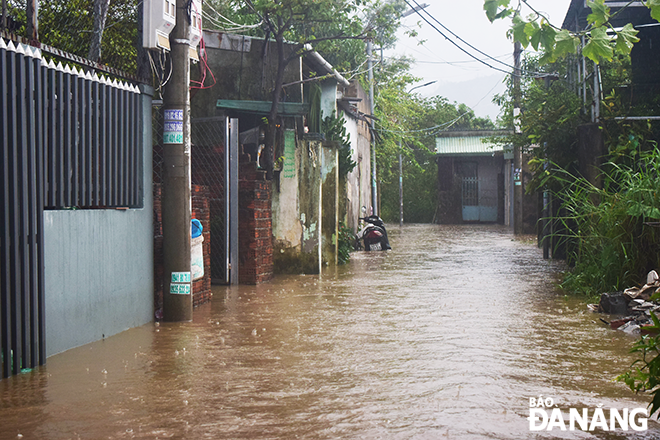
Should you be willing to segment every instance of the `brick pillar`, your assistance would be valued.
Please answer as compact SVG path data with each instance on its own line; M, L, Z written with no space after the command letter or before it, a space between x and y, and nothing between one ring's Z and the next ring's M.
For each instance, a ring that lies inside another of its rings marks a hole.
M191 194L193 207L192 218L196 218L202 223L204 240L203 246L204 262L204 277L194 282L192 287L193 293L193 305L196 306L209 301L211 297L211 279L210 256L211 245L210 229L209 189L205 186L193 185ZM163 303L163 249L161 199L161 184L154 184L153 188L154 202L153 208L154 216L154 305L156 313L156 319L161 319Z
M208 186L196 185L192 185L192 218L199 220L203 228L202 236L204 237L203 246L204 270L204 276L193 282L192 290L193 292L193 306L197 306L205 303L210 300L212 295L211 291L210 242L211 238L210 229L210 205L209 196L210 192Z
M264 171L258 170L255 162L242 162L240 166L239 181L239 283L255 285L270 280L273 276L273 249L271 199L271 182L266 180Z

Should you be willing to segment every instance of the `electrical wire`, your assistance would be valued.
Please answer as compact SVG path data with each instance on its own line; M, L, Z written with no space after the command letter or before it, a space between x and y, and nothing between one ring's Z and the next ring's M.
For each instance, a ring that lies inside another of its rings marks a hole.
M418 14L421 16L420 12L423 12L444 29L460 41L465 44L472 49L491 60L510 68L514 67L482 51L471 44L465 40L449 29L438 20L429 13L423 9L419 9L420 7L416 0L410 0L417 6L418 10ZM407 0L404 1L410 5ZM481 62L483 61L479 60Z
M413 134L417 133L432 132L427 135L431 136L446 130L436 130L439 128L451 127L453 125L464 116L472 111L474 111L471 108L470 111L465 112L453 120L446 123L440 124L435 126L429 127L423 129L403 131L391 130L384 129L378 128L374 128L374 130L380 132L384 133L403 134Z
M345 77L349 81L357 77L358 76L368 72L369 71L368 69L364 70L360 70L368 61L369 60L364 60L359 66L354 69L350 71L345 72L341 72L341 75ZM381 64L380 61L376 61L374 68L375 67ZM346 76L349 75L350 73L350 76Z
M212 88L217 82L212 70L208 65L208 55L203 37L200 41L200 61L201 77L200 81L191 81L191 83L198 85L191 85L190 88L192 90L194 89L203 90ZM213 83L209 85L204 85L207 76L207 72L210 73Z
M402 134L411 134L427 132L428 130L428 136L433 136L442 132L448 131L448 129L455 125L458 121L471 112L474 112L473 108L477 106L496 88L497 88L501 81L497 81L499 82L490 90L472 107L468 107L469 111L463 113L453 120L446 123L441 124L423 129L415 130L404 131L400 131L381 129L375 128L375 130L385 133ZM503 80L508 74L503 77Z
M223 19L227 23L231 25L235 26L236 29L252 29L260 27L262 25L263 21L257 24L253 25L244 25L234 22L228 18L224 16L214 9L208 1L203 4L207 7L219 17ZM208 14L204 12L202 12L208 15L209 18L217 24L220 25L219 21Z
M518 77L536 77L543 74L536 72L531 72L520 69L520 74L515 72L516 68L481 51L463 40L454 33L450 31L435 18L427 12L424 12L445 29L462 42L483 55L513 70L514 71L505 70L478 58L450 38L436 26L429 21L422 13L423 9L420 9L420 5L414 0L410 0L417 6L413 6L408 0L403 1L412 9L432 28L458 49L476 61L494 70Z
M482 64L494 70L509 74L516 75L517 77L517 74L505 70L487 63L487 62L479 59L462 47L452 40L444 33L434 25L425 17L421 13L418 8L415 12L430 26L435 30L454 46L467 55L474 59L478 61ZM407 5L413 10L414 8L408 0L404 0ZM416 6L419 7L419 5Z
M208 55L205 44L205 41L203 37L203 32L202 32L199 44L200 48L200 71L201 69L200 77L200 81L191 81L192 84L189 89L192 90L202 90L212 88L216 83L216 79L211 69L208 65ZM205 87L205 81L207 76L207 72L210 73L213 83ZM195 12L199 12L196 7L195 5ZM200 24L200 31L201 29L201 22Z
M165 72L165 67L167 63L167 60L169 60L169 66L170 66L168 75L167 76L161 84L161 88L168 84L171 78L173 70L173 66L172 62L171 57L170 58L164 50L160 52L160 58L159 56L161 71Z
M158 60L158 67L154 61L152 51L148 51L149 60L152 72L157 79L158 83L156 89L162 96L162 90L164 86L168 83L171 77L172 73L172 65L170 61L170 68L166 78L165 71L166 67L168 58L167 54L163 51L159 53Z
M259 23L255 25L238 25L231 27L226 23L218 20L206 11L202 10L202 14L205 19L206 20L219 27L221 30L239 33L242 31L249 31L261 27L262 23ZM232 22L228 24L233 24Z
M494 87L490 90L474 105L471 107L473 108L477 107L480 103L496 89L504 80L508 75L505 75L502 79L497 82Z
M462 64L475 63L479 61L473 59L472 60L452 61L422 61L416 60L415 63L420 64L426 64L447 65L453 65ZM500 57L510 57L513 55L509 54L505 54L507 55L503 55Z

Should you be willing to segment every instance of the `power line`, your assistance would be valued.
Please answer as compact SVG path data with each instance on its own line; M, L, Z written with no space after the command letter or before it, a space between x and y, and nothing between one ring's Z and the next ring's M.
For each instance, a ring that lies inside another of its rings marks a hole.
M431 64L446 65L465 64L478 62L478 60L474 60L453 61L425 61L415 60L415 63L420 64ZM509 56L511 55L506 55Z
M505 76L495 84L495 86L490 90L473 106L472 105L473 108L476 107L488 96L501 84L506 76Z
M534 77L540 75L540 73L534 72L527 72L520 74L516 74L514 71L514 67L502 61L495 58L471 45L447 28L428 12L421 10L417 10L416 13L432 28L458 49L476 61L494 70L502 72L509 75L522 77L529 76ZM421 11L423 11L431 18L455 37L474 50L487 57L511 69L511 71L497 67L477 57L451 39L435 25L430 22L427 18L422 15ZM404 0L407 5L412 9L416 8L408 0ZM411 0L418 8L419 4L414 0Z
M514 68L506 63L482 51L471 44L449 29L427 11L422 11L437 23L444 29L452 35L472 49L491 60L502 64L507 67ZM412 0L416 4L417 6L417 0Z
M376 128L375 131L384 133L403 134L411 134L429 132L427 135L431 136L441 132L455 124L459 120L464 116L472 111L474 111L471 108L470 111L463 113L453 120L445 123L422 129L402 131L398 130L391 130Z
M454 46L467 55L483 64L492 69L505 73L509 74L513 74L512 72L499 68L487 63L487 62L479 59L452 40L439 29L434 25L425 17L421 13L421 11L415 11L424 21L441 35ZM414 8L408 0L404 0L407 5L411 8Z

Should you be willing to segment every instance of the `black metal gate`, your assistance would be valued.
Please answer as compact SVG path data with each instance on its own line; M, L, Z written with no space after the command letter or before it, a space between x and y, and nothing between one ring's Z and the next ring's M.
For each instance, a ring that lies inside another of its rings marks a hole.
M136 86L109 81L77 70L46 63L38 50L25 45L6 43L0 37L0 143L2 151L0 173L0 345L1 377L6 377L46 363L45 335L43 221L43 209L63 209L125 207L141 207L143 202L143 168L140 135L139 91Z
M221 117L209 117L191 119L191 184L207 187L209 196L210 221L211 279L214 284L236 284L238 279L237 261L238 185L238 120ZM153 158L154 182L157 186L162 182L163 144L159 140L162 136L163 125L160 104L155 102L153 116L154 141L155 140ZM154 218L158 223L160 218L157 212Z
M228 182L229 122L226 118L218 117L191 119L191 180L193 184L206 186L209 190L209 198L211 238L211 277L213 283L229 284L229 237L229 205Z

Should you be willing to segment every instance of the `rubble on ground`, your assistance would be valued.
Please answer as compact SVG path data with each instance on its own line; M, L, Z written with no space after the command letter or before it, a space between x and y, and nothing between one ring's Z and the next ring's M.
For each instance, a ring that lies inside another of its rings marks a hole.
M589 304L588 308L595 312L613 315L622 315L623 317L609 322L601 318L601 321L609 325L613 329L619 330L632 335L657 333L647 327L653 327L653 322L651 316L651 312L660 315L660 301L651 299L656 293L660 293L660 278L656 271L651 271L647 276L647 283L640 288L634 287L627 289L622 292L602 293L599 304Z

